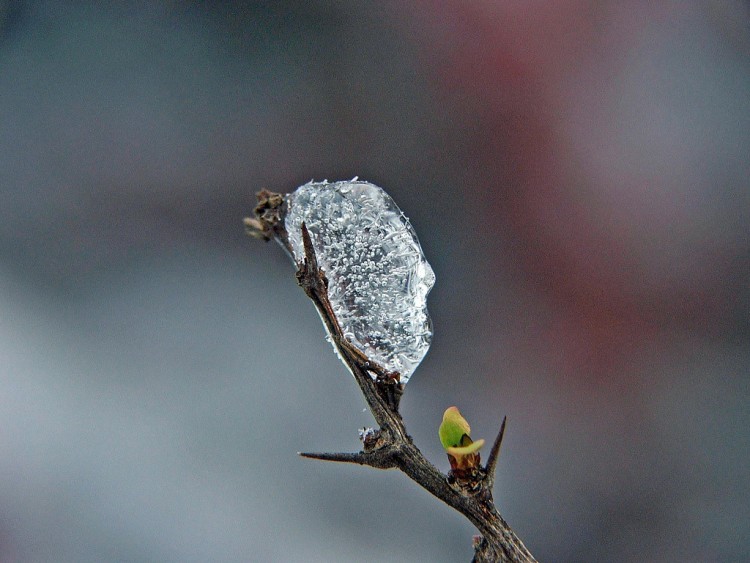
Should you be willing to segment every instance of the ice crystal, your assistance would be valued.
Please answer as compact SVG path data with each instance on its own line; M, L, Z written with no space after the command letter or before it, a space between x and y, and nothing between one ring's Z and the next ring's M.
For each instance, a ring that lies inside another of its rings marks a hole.
M356 179L351 181L333 182L309 182L287 196L288 207L285 224L294 259L299 263L305 258L300 227L304 221L310 234L319 264L329 281L329 300L346 338L371 359L391 371L399 371L402 383L406 383L427 352L432 338L431 322L426 307L426 297L435 282L434 272L426 260L411 224L388 194L379 187Z

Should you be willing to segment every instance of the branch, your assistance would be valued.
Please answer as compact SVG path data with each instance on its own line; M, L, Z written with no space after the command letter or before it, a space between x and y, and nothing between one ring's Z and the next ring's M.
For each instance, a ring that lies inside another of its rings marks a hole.
M477 563L502 562L535 562L534 558L498 512L493 501L492 490L495 468L505 427L505 418L489 455L486 467L469 472L443 474L428 461L409 436L398 410L399 400L404 390L397 372L390 372L369 358L345 338L328 297L328 282L325 274L319 267L314 247L307 226L302 224L302 236L305 256L298 268L297 277L298 283L315 305L338 352L355 379L380 429L363 433L364 450L357 453L300 453L301 456L314 459L359 464L381 469L397 468L423 488L462 514L476 526L482 536L475 544L475 555L473 561ZM292 254L283 220L286 210L283 196L263 190L259 195L254 219L244 219L249 234L268 240L274 238Z

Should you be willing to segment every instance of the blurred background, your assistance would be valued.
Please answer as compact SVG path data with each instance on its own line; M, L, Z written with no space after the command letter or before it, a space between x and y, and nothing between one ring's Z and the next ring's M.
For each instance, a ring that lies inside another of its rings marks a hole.
M535 555L543 561L738 561L750 559L750 6L741 1L581 2L203 2L63 3L0 0L0 561L470 561L473 526L399 474L302 460L296 451L358 450L357 429L373 423L353 381L331 351L314 308L295 285L294 268L279 247L246 238L242 225L260 187L287 193L308 180L363 178L384 187L411 219L438 279L429 301L435 334L431 351L408 385L401 409L416 442L443 471L449 467L436 435L444 408L456 404L472 424L474 438L493 439L504 414L509 419L496 488L498 508Z

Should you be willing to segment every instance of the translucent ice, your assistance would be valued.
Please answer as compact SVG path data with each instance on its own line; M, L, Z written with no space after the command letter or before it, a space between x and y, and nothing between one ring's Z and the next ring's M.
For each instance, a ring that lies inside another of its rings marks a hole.
M285 225L295 260L300 263L304 258L301 225L304 221L311 236L319 265L329 280L329 299L346 338L370 358L389 370L401 372L401 382L406 383L427 352L432 338L431 322L426 307L426 297L435 282L435 276L423 253L413 228L389 195L372 183L355 181L307 183L286 197L288 206Z

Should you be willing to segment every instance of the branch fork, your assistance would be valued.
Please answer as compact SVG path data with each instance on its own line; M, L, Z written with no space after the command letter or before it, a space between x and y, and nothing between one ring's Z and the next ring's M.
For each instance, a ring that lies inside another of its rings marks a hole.
M468 518L479 529L480 535L475 537L473 563L502 562L536 562L531 554L498 512L494 504L492 492L497 462L506 424L504 418L485 465L481 467L477 453L476 465L469 470L452 469L446 476L427 460L408 434L398 408L404 387L397 372L391 372L369 358L345 338L328 297L328 280L320 268L308 229L303 222L301 229L304 249L304 258L298 266L297 281L316 307L337 350L358 384L379 428L362 430L363 451L351 453L299 453L304 458L357 464L380 469L397 468L423 488ZM284 226L285 202L283 196L264 190L258 193L258 204L255 210L255 218L244 220L247 233L266 240L276 239L292 254Z

